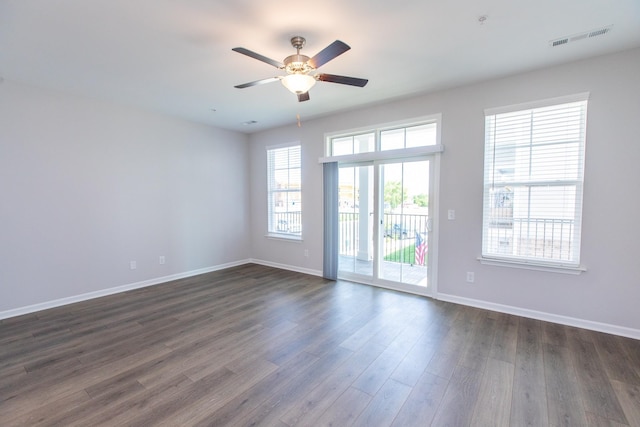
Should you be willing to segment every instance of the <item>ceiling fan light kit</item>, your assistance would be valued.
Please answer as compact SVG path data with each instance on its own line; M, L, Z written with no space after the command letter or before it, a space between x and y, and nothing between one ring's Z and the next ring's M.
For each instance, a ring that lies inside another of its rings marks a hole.
M283 62L279 62L244 48L239 47L232 50L261 61L285 71L288 75L269 78L234 86L238 88L244 88L280 80L287 89L298 96L298 101L302 102L310 99L308 92L318 80L320 81L343 84L353 86L364 87L369 80L351 77L328 74L310 74L318 68L350 49L344 42L337 40L311 58L305 55L301 55L300 51L307 41L302 37L296 36L291 39L291 45L298 50L296 54L286 57Z
M281 82L288 90L297 95L305 93L315 85L316 79L312 76L305 74L290 74L282 78Z

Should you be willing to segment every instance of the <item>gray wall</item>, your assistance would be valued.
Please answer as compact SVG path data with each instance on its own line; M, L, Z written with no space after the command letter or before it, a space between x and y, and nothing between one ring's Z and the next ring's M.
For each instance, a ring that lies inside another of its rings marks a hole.
M557 321L583 321L585 326L611 325L616 332L640 337L640 282L636 277L639 199L635 191L640 179L640 119L640 49L443 91L335 115L285 127L246 136L155 114L5 81L0 87L0 316L22 308L155 280L250 260L318 274L322 267L322 169L317 160L323 155L324 134L442 112L442 157L438 283L439 298L529 315L541 314ZM482 265L477 260L481 250L484 109L587 91L591 92L588 121L582 256L587 272L577 276ZM266 238L266 146L298 141L303 144L304 240L296 243ZM476 284L465 283L465 272L475 271ZM447 209L456 209L456 221L444 220ZM158 255L167 256L167 265L158 265ZM129 260L137 260L138 269L129 270Z
M253 258L268 264L285 265L289 268L317 272L322 269L322 170L317 159L323 156L324 133L363 127L442 112L442 142L446 150L442 154L439 214L440 218L438 288L440 298L501 310L603 329L613 325L614 332L640 336L640 284L636 268L640 235L637 217L640 207L636 188L640 182L640 86L640 49L470 85L305 122L300 129L294 125L252 135L250 139L252 224L251 244ZM582 262L589 271L578 276L483 265L476 260L481 253L484 125L484 109L573 94L590 91L588 118L582 249ZM303 147L303 243L294 243L266 238L266 173L265 146L299 140ZM456 221L446 221L447 209L456 209ZM466 271L475 271L475 284L466 283ZM310 258L303 257L304 248L309 250Z
M25 307L245 260L249 258L248 139L246 135L229 132L160 115L5 81L0 87L0 313ZM137 260L137 270L129 270L130 260ZM166 265L159 265L159 255L166 256Z

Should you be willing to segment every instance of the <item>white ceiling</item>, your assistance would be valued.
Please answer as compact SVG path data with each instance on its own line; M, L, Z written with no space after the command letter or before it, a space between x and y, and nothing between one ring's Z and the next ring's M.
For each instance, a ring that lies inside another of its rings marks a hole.
M640 0L347 0L299 1L263 0L0 0L0 77L153 110L235 131L250 132L296 122L296 113L305 119L418 93L422 93L640 46ZM278 82L237 90L234 85L282 74L278 70L264 63L232 51L232 47L243 47L279 61L296 52L288 40L298 34L308 39L302 53L312 56L338 38L353 48L320 68L320 72L367 78L370 84L363 88L320 82L310 91L311 101L301 103ZM549 41L612 25L610 33L550 48ZM478 17L485 15L487 19L481 24ZM253 125L243 125L248 121L258 121Z

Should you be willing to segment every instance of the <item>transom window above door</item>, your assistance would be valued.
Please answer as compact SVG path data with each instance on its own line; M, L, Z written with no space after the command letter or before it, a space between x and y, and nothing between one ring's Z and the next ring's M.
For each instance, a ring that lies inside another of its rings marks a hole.
M373 159L392 156L391 152L403 152L403 156L415 154L428 154L443 151L439 141L439 129L440 115L434 115L406 123L385 125L375 129L356 130L348 133L326 136L326 153L328 158L338 157L340 161L352 158L360 160L366 157Z

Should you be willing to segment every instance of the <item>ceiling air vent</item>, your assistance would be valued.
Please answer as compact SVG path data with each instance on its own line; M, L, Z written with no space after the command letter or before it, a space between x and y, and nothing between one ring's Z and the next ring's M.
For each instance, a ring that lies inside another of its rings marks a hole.
M606 34L611 30L611 26L610 26L608 27L607 27L591 31L590 33L589 31L588 37L593 37L602 35Z
M598 36L604 35L610 32L612 28L612 24L608 26L604 27L581 33L552 40L548 43L552 47L554 47L567 44L571 42L575 42L581 40Z
M570 41L569 40L568 38L565 38L561 39L555 40L551 42L551 46L554 47L559 45L566 44Z

